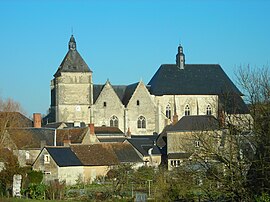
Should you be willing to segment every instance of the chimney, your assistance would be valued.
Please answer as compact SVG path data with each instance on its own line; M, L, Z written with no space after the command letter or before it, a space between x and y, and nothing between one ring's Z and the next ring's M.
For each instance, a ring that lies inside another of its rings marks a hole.
M41 113L34 113L33 116L34 128L41 128Z
M90 123L89 125L90 135L94 135L95 133L95 128L93 123Z
M71 140L69 139L65 139L64 138L63 143L65 147L69 147L71 143Z
M128 126L127 137L131 137L131 132L129 127Z
M178 116L179 115L175 114L173 116L173 123L171 124L175 125L178 121Z

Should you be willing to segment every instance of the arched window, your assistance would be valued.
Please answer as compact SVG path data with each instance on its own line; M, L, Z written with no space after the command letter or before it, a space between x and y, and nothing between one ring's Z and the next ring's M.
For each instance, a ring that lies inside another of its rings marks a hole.
M118 119L114 114L110 119L110 127L118 127Z
M171 119L171 106L168 104L166 107L166 117L169 119Z
M185 116L189 116L190 114L190 109L189 105L186 105L185 108Z
M137 124L137 128L144 128L145 130L146 126L146 121L145 117L141 116L138 118Z
M212 113L211 106L209 105L207 105L206 114L208 115L212 115Z

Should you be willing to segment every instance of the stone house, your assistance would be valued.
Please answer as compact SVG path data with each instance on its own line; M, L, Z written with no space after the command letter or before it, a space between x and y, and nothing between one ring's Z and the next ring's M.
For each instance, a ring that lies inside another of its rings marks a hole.
M135 169L143 165L143 162L134 150L130 144L124 143L95 143L97 144L84 145L80 144L70 145L67 147L45 147L40 153L33 165L33 170L43 171L44 175L44 182L47 183L54 180L59 180L60 182L64 182L68 185L76 184L78 180L91 183L98 177L105 177L108 171L115 166L123 163L126 164L132 164Z
M67 53L56 72L51 83L51 100L50 113L44 118L50 122L87 123L92 123L96 126L104 126L117 127L126 134L130 131L132 134L143 135L150 135L154 133L160 133L165 127L173 122L173 115L175 115L176 122L184 116L195 115L212 115L218 119L222 119L224 115L235 115L240 116L250 114L242 98L242 94L237 88L218 64L186 64L183 46L179 45L175 64L163 64L160 66L147 85L141 81L130 85L113 85L108 81L104 84L93 84L92 78L93 73L81 56L78 52L74 36L72 35L70 39Z
M166 160L163 161L167 163L168 170L171 170L175 167L181 166L183 162L195 156L200 156L205 154L200 148L203 144L207 143L212 145L213 147L217 147L221 146L224 133L226 133L225 129L221 128L217 119L213 116L183 116L177 123L166 128L166 130L158 137L157 144L160 147L166 147Z

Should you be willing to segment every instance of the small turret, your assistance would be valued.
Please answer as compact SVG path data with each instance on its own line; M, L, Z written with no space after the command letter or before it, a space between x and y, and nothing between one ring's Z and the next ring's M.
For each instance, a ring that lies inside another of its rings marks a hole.
M178 68L183 69L184 69L185 63L185 56L183 52L183 48L180 44L178 47L178 52L176 56L176 64Z
M72 34L69 42L69 50L76 50L76 43L75 39L73 35Z

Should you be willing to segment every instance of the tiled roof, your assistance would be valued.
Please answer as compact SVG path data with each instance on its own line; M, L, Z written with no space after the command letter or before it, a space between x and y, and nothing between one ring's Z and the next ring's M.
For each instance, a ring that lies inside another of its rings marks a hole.
M97 137L100 143L101 142L106 143L104 142L110 143L117 142L121 143L125 141L127 138L123 137L103 137L97 136Z
M72 150L77 156L84 165L92 166L115 165L119 164L119 162L116 155L113 151L110 145L111 144L94 144L90 145L71 145L71 148Z
M68 139L71 140L71 143L82 143L83 138L84 138L87 133L88 129L88 127L83 127L85 128L70 128L58 129L57 132L57 145L61 146L62 144L63 146L63 141L64 139Z
M8 132L9 133L12 140L14 142L18 149L31 148L40 148L41 146L41 142L47 143L45 145L49 146L53 146L54 142L54 132L55 131L44 128L19 128L17 129L9 129Z
M65 127L67 127L65 123L63 122L56 122L52 123L49 123L43 126L45 128L52 128L56 129L60 127L62 125Z
M8 126L8 127L15 128L28 127L32 127L33 125L33 124L32 120L31 120L19 112L0 112L0 125L2 121L6 121L5 122L8 120L9 121Z
M50 155L54 160L59 167L72 166L81 166L83 165L76 155L75 155L71 149L72 148L66 147L46 147L46 148Z
M202 131L215 130L219 129L219 123L217 119L213 116L203 115L197 115L195 116L183 116L176 124L172 126L167 128L167 131Z
M127 143L113 143L115 144L111 144L112 148L114 151L118 159L121 163L129 163L142 162L141 158L139 157L137 153L134 149L131 144Z
M98 127L100 126L95 126L95 133L96 135L105 134L110 134L108 135L113 134L118 134L123 135L124 133L117 127L112 127L102 126Z

